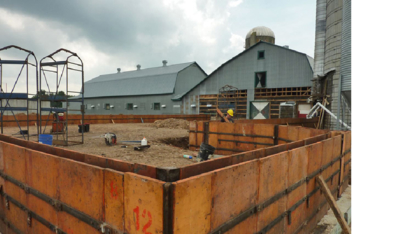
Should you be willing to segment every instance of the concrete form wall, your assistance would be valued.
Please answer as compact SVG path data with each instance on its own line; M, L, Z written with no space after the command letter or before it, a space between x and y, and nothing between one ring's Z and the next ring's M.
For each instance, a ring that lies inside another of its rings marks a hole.
M184 97L182 103L195 101L196 96L210 94L218 94L220 88L226 85L230 85L242 89L246 89L248 94L247 107L254 98L255 72L267 72L266 84L266 88L302 87L308 87L312 86L313 70L305 54L294 52L288 49L264 43L260 43L256 47L249 50L218 69L205 80ZM265 50L265 59L258 59L257 52ZM183 114L192 114L186 111L190 109L185 109ZM247 116L249 116L249 110L247 110ZM198 105L195 109L199 110Z
M315 177L321 175L325 178L334 196L339 196L348 185L348 174L350 170L351 148L351 132L329 132L325 134L308 138L308 129L294 126L279 126L279 137L294 140L292 143L245 152L179 168L169 177L160 176L160 168L81 153L6 136L0 134L0 195L0 232L5 233L116 233L256 233L307 233L314 228L318 220L324 216L328 208L324 195L319 192ZM44 169L44 165L48 165L48 170ZM114 230L107 232L107 228Z
M296 142L241 153L179 168L173 183L163 181L159 174L160 169L141 164L125 162L98 156L85 154L0 135L0 171L2 175L0 179L0 231L4 233L103 233L277 233L309 233L329 209L323 194L319 193L319 188L315 182L315 177L321 175L325 178L334 196L339 196L348 185L348 174L350 167L351 132L330 132L319 136L306 138L302 127L288 126L279 126L279 137L292 139ZM44 165L48 165L48 170L44 170ZM113 231L106 232L107 227Z

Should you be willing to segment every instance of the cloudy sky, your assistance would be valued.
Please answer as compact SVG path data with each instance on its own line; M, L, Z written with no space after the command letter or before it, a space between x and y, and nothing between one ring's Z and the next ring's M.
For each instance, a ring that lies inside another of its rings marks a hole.
M281 0L155 0L77 0L66 1L45 0L34 1L0 0L0 47L15 45L34 51L38 60L62 47L77 53L84 60L85 80L89 80L101 74L115 73L118 67L123 71L135 70L138 63L144 68L162 66L162 60L167 60L171 64L195 61L209 74L219 66L243 50L245 36L250 29L257 26L266 26L274 31L277 45L289 45L291 49L303 52L313 57L314 46L315 8L316 1L306 0L291 1ZM4 69L3 74L10 90L20 69ZM1 59L16 59L24 53L0 52ZM23 89L18 85L15 90Z

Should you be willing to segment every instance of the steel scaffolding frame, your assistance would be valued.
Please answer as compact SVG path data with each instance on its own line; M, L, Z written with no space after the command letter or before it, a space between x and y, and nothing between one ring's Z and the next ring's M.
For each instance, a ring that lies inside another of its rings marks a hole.
M42 91L42 78L43 78L48 89L48 94L55 94L51 96L45 96L39 95L40 107L40 117L39 132L45 133L48 124L52 113L65 113L65 119L63 122L63 132L53 134L55 139L54 144L67 145L84 144L84 127L81 128L81 135L73 136L69 136L68 131L68 116L69 111L74 112L81 111L81 124L84 124L84 69L82 60L77 54L66 49L61 48L40 60L40 66L39 93ZM68 86L70 78L68 72L69 70L81 73L81 92L68 90ZM42 108L42 103L40 102L46 100L52 102L50 103L59 102L65 103L65 107L59 108L58 107ZM55 73L56 89L51 88L48 81L50 81L45 72L51 73ZM59 90L62 80L63 77L66 88L64 96L58 96ZM65 52L69 54L64 60L58 61L54 56L61 52ZM69 102L81 102L80 109L69 109ZM68 99L69 93L77 93L82 98L74 99ZM81 137L81 141L70 141L69 137ZM47 112L48 114L46 120L42 120L42 112ZM68 60L72 58L77 58L79 62L72 62ZM47 121L46 122L42 131L43 121ZM63 136L61 141L58 136ZM60 74L60 67L63 67ZM44 69L51 67L53 69Z
M2 60L0 56L0 106L1 114L0 118L1 132L3 135L4 119L3 120L5 111L10 111L12 114L16 123L19 128L19 133L17 134L22 136L24 140L29 140L29 137L35 135L36 137L39 133L39 129L37 128L37 134L30 134L29 127L29 123L34 121L38 122L38 110L39 104L38 99L30 98L30 95L37 95L35 94L29 93L29 65L30 65L36 68L35 76L36 78L36 91L38 91L38 62L36 57L33 52L23 48L14 45L10 45L0 49L0 53L3 51L10 49L15 49L23 51L27 53L26 59L22 60ZM4 65L22 65L22 66L10 93L4 92L3 87L3 75ZM26 92L22 93L14 92L17 84L26 66ZM19 120L15 115L14 111L26 111L26 130L22 130L22 126L20 125ZM10 105L10 100L26 100L26 107L14 107ZM36 113L36 120L30 120L29 110ZM30 109L29 102L36 101L36 109ZM29 62L29 59L32 55L36 63L34 64ZM3 99L6 103L3 108ZM9 122L14 122L12 121L6 121Z

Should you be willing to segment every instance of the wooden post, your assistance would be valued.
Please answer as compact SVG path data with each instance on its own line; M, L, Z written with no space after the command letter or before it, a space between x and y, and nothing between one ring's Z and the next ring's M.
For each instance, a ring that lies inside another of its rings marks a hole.
M221 118L225 120L225 122L229 123L229 120L226 118L224 116L220 109L216 108L218 114Z
M316 180L318 183L322 192L323 192L325 197L334 213L334 214L338 221L342 229L344 234L351 234L351 230L347 223L341 214L336 202L331 193L331 192L321 174Z

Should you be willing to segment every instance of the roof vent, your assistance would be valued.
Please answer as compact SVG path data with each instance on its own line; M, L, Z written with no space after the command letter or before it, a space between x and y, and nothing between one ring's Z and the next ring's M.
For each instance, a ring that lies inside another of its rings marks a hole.
M167 62L167 60L163 60L162 62L164 67L166 66Z
M283 47L289 49L289 46L288 45L284 45Z
M141 66L139 63L136 67L137 67L137 70L140 70Z
M120 73L121 72L121 68L117 68L117 73Z

